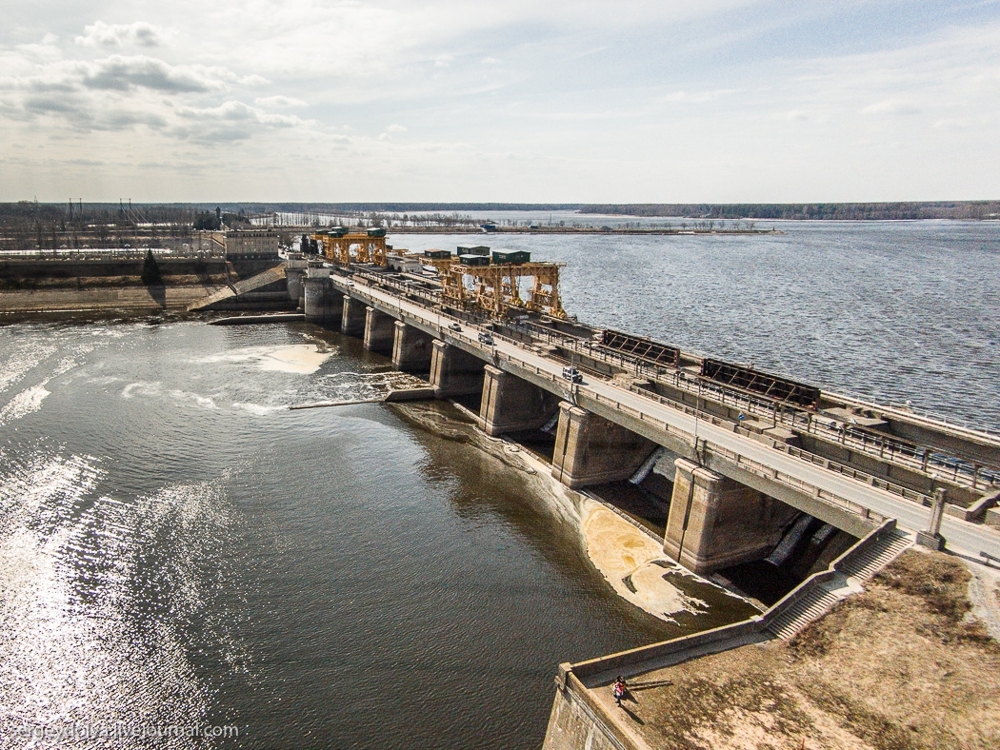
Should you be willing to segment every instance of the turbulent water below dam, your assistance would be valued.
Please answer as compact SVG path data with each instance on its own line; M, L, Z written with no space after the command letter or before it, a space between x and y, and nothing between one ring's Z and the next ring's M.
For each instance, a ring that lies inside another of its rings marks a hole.
M680 580L679 608L669 621L644 612L608 581L647 553L638 542L629 561L592 540L607 537L610 519L552 489L541 474L462 439L459 419L435 432L378 403L289 411L288 405L373 398L406 379L353 339L303 324L217 328L199 322L146 320L16 324L0 329L0 747L23 747L45 730L64 732L35 746L114 747L342 747L529 748L541 745L557 663L594 657L745 615L745 604L709 595ZM786 234L757 237L504 237L504 245L531 250L535 259L564 260L564 306L587 322L620 328L840 390L913 403L988 428L1000 425L996 383L1000 381L1000 228L993 224L785 225ZM392 237L396 246L449 247L465 237ZM211 727L237 726L239 738L209 738ZM142 736L141 730L181 728L167 737ZM133 735L110 738L99 733L117 727Z

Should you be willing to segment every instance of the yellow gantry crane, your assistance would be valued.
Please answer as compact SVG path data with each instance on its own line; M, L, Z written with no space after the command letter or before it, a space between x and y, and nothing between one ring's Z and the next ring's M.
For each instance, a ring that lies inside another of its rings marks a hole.
M562 307L558 288L560 267L565 264L530 262L503 262L506 258L525 261L531 256L525 252L494 251L493 263L489 256L455 256L439 251L428 251L420 261L437 269L441 282L441 302L461 309L483 312L496 317L503 317L520 312L533 312L557 318L568 317ZM349 229L339 227L311 235L312 239L322 244L324 257L329 261L347 267L353 263L388 266L385 229Z
M372 264L385 267L387 263L386 256L387 251L385 229L347 231L346 227L312 234L312 239L322 244L324 255L328 261L346 266L352 263Z
M441 278L443 302L462 309L477 310L498 317L502 317L522 311L529 311L558 318L565 318L567 313L562 309L558 288L560 263L538 263L467 265L454 257L443 261L429 261L437 267Z

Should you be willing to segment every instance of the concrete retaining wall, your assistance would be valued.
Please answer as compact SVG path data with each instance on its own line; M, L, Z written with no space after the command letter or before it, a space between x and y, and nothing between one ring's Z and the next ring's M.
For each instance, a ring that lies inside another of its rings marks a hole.
M570 671L567 676L568 682L557 691L542 750L638 750L637 746L623 733L617 730L602 717L604 711L592 698Z

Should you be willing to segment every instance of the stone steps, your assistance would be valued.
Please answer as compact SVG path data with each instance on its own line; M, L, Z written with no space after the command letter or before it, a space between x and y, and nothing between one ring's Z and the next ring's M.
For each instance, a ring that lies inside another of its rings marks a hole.
M896 530L884 535L881 539L864 552L859 555L848 560L841 568L841 572L856 579L863 584L913 544L910 538Z
M834 605L841 597L825 588L817 586L777 617L767 626L767 630L779 639L788 640L809 624L830 611Z

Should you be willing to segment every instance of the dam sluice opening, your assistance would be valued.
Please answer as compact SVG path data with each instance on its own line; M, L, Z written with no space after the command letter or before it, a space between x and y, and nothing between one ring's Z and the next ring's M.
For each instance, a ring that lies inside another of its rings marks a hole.
M754 559L722 567L704 575L707 579L752 602L760 609L773 605L811 575L822 570L857 541L857 537L769 497L772 504L777 504L780 516L786 519L774 536L774 542L762 549ZM658 446L629 478L585 486L582 493L612 508L657 539L664 540L674 494L677 453ZM504 437L551 466L556 448L556 414L542 428L508 433Z

